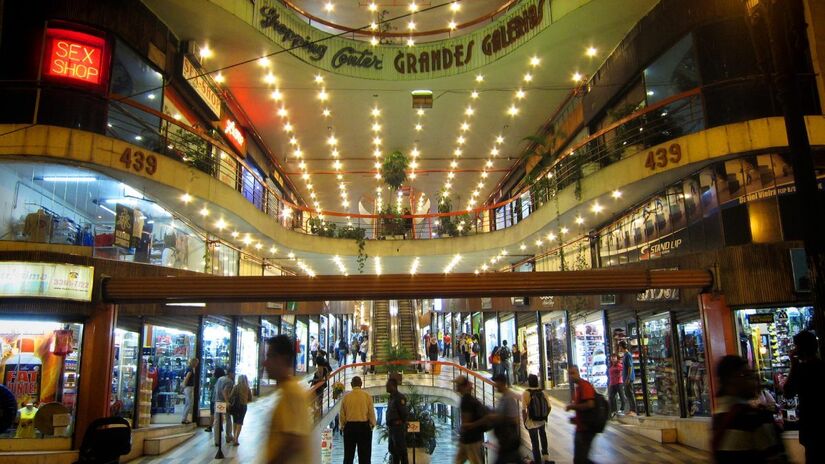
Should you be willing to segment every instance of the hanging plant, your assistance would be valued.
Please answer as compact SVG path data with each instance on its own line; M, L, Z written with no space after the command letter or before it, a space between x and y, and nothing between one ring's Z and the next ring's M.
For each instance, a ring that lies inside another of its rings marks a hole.
M398 190L407 178L406 170L408 169L409 160L406 155L396 150L386 156L381 167L381 175L385 183L394 190Z

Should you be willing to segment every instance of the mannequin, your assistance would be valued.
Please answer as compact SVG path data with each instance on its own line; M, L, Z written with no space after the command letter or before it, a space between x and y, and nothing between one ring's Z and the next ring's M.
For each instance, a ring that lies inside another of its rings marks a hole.
M38 410L30 400L27 400L24 407L18 410L17 417L17 421L18 425L15 437L18 438L36 438L34 424L34 419Z

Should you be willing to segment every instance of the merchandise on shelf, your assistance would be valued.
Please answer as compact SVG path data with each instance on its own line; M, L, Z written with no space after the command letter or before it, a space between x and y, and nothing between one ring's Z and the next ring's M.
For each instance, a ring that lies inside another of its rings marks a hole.
M650 413L659 415L680 416L680 400L678 392L677 375L673 350L673 340L669 315L665 314L643 321L645 358L645 370L648 387L648 399L650 406Z
M590 382L598 391L602 393L606 392L608 383L607 372L607 362L604 332L604 324L600 321L576 325L575 330L576 335L575 340L575 346L576 362L579 367L581 377Z

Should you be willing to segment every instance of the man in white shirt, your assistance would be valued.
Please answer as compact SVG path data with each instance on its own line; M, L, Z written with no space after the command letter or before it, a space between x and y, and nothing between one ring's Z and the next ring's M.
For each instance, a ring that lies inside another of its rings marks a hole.
M525 427L528 431L530 437L534 463L555 464L549 458L546 428L547 417L545 416L543 420L539 416L543 414L545 409L548 415L550 411L550 400L547 394L539 388L539 384L538 377L534 374L528 375L528 389L522 393L522 416ZM537 403L533 405L533 417L531 417L531 401L536 401ZM541 405L542 397L544 402Z
M360 464L370 464L371 458L372 430L376 424L375 410L371 396L366 392L362 390L362 379L356 375L351 381L352 391L344 396L339 414L339 422L344 434L344 464L352 464L354 459L356 447L358 451L358 459Z

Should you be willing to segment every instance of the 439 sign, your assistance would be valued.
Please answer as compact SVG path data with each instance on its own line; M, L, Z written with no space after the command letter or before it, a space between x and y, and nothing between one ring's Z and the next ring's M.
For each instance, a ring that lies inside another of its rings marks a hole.
M677 143L673 143L668 148L660 147L654 150L650 150L647 155L645 163L645 167L652 171L660 170L672 165L682 163L683 155L681 146Z
M120 162L127 169L140 173L145 173L151 176L157 172L158 164L156 155L150 154L145 154L144 152L137 150L133 151L132 149L127 147L122 154L120 158Z

